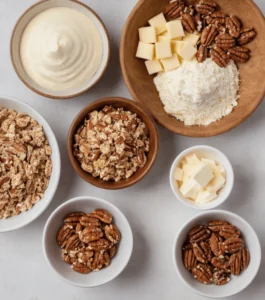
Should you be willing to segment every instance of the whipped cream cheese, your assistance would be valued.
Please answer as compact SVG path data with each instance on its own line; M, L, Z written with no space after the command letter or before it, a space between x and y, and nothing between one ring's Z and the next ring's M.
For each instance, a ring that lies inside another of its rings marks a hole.
M65 7L57 7L43 11L31 20L25 29L21 39L20 50L21 60L24 68L29 77L36 83L42 87L52 91L65 91L79 88L89 81L97 71L101 63L103 52L102 40L96 27L92 21L85 15L73 9Z

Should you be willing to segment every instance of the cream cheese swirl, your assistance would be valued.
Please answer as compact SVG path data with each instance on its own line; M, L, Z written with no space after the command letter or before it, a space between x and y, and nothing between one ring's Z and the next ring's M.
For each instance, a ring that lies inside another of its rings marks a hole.
M45 10L32 19L26 27L22 36L20 46L20 54L22 63L25 71L32 80L39 85L44 88L51 91L64 91L81 88L87 82L92 78L99 68L102 58L103 50L101 37L94 23L85 15L73 9L65 7L58 7Z

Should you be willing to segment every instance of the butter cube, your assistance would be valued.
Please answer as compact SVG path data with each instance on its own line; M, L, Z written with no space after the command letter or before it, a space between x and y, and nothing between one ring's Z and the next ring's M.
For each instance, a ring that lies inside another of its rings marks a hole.
M165 36L158 36L157 39L158 42L163 41L170 41L170 37L167 35L163 35Z
M179 54L179 52L184 46L187 42L181 41L175 41L171 40L171 42L173 46L173 52Z
M217 174L219 175L215 176L213 180L207 185L206 189L210 192L216 192L220 190L220 189L224 187L226 179L225 181L225 179L221 174Z
M213 160L205 158L202 158L201 161L202 162L210 166L216 166L216 162Z
M198 193L200 189L197 183L194 179L187 180L189 181L183 182L183 183L179 190L180 190L180 192L184 197L194 199L192 198L196 198Z
M183 164L182 168L184 173L183 174L183 182L187 181L194 175L195 169L194 171L194 166L190 165L186 163L187 164Z
M167 30L159 34L159 36L169 36ZM166 25L165 26L166 28Z
M160 41L155 44L156 52L156 58L159 59L167 58L172 57L171 42L169 41Z
M200 160L199 159L195 153L193 153L191 154L186 156L185 158L189 165L190 164L200 164Z
M190 42L186 42L186 44L182 47L178 53L184 60L190 61L197 52L197 50Z
M148 21L148 24L149 22L150 26L155 27L156 30L156 34L159 35L159 34L164 32L165 30L166 32L166 20L163 13L161 13L159 14Z
M149 74L149 75L163 71L162 65L161 64L159 60L149 60L145 61L145 63L147 70Z
M154 56L154 52L155 46L153 44L149 44L141 42L139 42L137 50L136 57L149 60L153 60Z
M183 36L183 41L189 42L194 46L196 45L200 37L199 35L194 34L186 33L184 37Z
M174 179L177 181L182 181L183 177L183 170L182 169L177 167L174 172Z
M177 54L173 54L173 56L169 58L161 59L161 62L163 66L165 71L173 70L174 69L180 66L180 64Z
M194 175L193 176L194 180L203 188L214 178L214 175L210 167L205 164L201 163L199 167L197 169Z
M199 191L195 200L196 203L201 204L207 203L215 199L216 197L217 199L217 194L214 192L210 192L206 190L207 191Z
M156 31L154 27L148 26L150 27L145 27L139 28L139 38L141 42L146 43L156 43L157 40L156 35Z
M169 34L169 35L172 39L185 36L184 30L180 20L174 20L176 21L171 21L167 23L166 22L166 27Z

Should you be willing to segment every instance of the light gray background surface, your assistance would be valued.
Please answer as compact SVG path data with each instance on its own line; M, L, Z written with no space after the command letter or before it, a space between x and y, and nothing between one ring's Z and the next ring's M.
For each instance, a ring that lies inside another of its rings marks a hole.
M265 102L261 104L254 114L240 126L228 133L213 138L199 139L178 136L160 127L159 129L161 146L158 158L151 172L139 183L125 190L117 191L104 191L87 184L75 174L69 162L66 149L66 142L68 129L74 117L86 104L105 96L121 96L131 98L122 78L119 62L119 44L122 28L136 0L89 0L83 1L97 11L109 30L112 52L110 64L103 78L91 91L75 99L58 101L46 99L33 93L21 83L12 68L9 56L9 42L12 29L17 19L35 0L0 0L0 94L12 96L30 104L44 116L54 131L59 143L62 157L62 174L59 187L52 203L40 218L25 228L10 233L0 234L0 300L53 300L62 299L66 300L87 299L129 300L192 299L197 300L206 298L198 296L183 285L174 269L172 259L172 247L176 233L182 224L197 212L185 207L176 200L170 188L168 177L171 164L179 152L193 145L204 144L216 147L225 153L230 159L235 171L235 184L230 199L220 208L237 213L244 218L254 227L261 241L263 258L260 270L254 282L244 291L232 299L248 300L264 299L265 291L265 148ZM96 196L107 200L118 206L128 218L133 230L135 247L129 265L117 279L107 285L92 289L84 289L71 286L61 281L49 267L44 259L41 242L44 225L51 212L62 203L71 198L84 195ZM261 9L265 14L265 0L255 0ZM261 84L264 84L264 78L259 78Z

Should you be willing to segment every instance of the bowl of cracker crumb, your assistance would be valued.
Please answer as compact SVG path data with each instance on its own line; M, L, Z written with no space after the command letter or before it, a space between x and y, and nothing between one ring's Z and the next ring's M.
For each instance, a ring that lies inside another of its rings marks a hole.
M61 166L59 149L55 135L47 122L37 111L27 104L23 102L7 96L0 96L0 162L1 166L0 179L0 232L5 232L15 230L25 226L33 221L41 215L51 202L56 191L59 182Z

